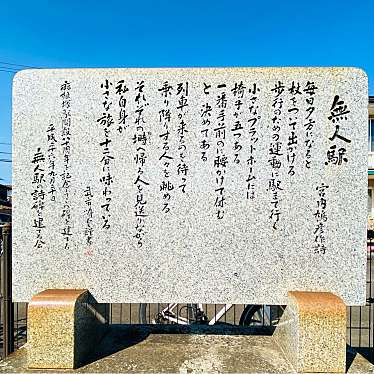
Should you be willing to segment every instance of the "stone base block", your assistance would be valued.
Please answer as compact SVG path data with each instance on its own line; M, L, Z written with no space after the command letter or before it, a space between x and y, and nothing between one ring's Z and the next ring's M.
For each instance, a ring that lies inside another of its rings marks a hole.
M344 373L346 369L346 306L340 298L331 293L325 292L301 292L293 291L288 293L288 304L284 313L274 334L276 340L286 357L294 367L297 372L304 373Z
M73 369L84 363L93 347L99 342L106 330L107 325L105 316L101 314L94 299L87 290L69 290L54 289L44 291L34 296L28 306L28 341L29 345L28 368Z

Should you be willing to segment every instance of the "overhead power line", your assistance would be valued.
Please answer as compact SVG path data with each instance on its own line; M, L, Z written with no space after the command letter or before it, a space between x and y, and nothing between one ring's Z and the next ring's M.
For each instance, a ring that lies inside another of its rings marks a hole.
M0 61L0 64L14 66L24 67L33 68L38 68L34 66L33 66L18 64L10 63L2 61Z
M5 159L0 159L0 162L11 163L12 161L13 160Z
M13 70L18 71L23 69L21 68L17 68L6 66L1 66L1 65L0 63L0 68L3 69L9 70Z
M14 74L18 72L19 71L23 70L23 68L36 68L37 70L37 67L28 65L18 64L2 61L0 61L0 72L4 72Z
M16 73L19 71L22 71L20 70L10 70L0 69L0 72L4 72L11 73L15 74Z

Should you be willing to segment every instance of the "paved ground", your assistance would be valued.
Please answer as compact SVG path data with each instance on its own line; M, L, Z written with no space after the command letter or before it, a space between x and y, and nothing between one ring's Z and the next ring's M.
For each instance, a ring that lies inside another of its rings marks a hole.
M86 365L74 371L65 371L61 372L96 373L179 373L187 374L200 373L296 373L285 359L271 336L225 335L220 335L218 329L215 335L192 334L188 335L172 334L168 333L160 334L154 334L148 329L136 327L113 326ZM26 370L27 356L27 345L0 363L0 373L52 372L50 371ZM348 353L348 373L374 373L374 366L370 364L361 356Z

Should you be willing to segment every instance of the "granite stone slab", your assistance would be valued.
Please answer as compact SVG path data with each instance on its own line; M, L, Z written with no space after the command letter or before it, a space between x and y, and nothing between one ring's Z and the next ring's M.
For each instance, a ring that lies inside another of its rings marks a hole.
M96 347L107 331L106 315L101 315L99 306L86 290L58 290L54 289L43 291L32 298L28 305L27 322L27 342L30 347L28 358L28 368L73 369L85 363L87 358Z
M16 74L13 87L13 296L15 301L29 301L34 294L49 288L87 288L99 302L181 302L286 304L288 291L328 291L340 296L348 306L365 303L367 185L367 75L355 68L172 68L168 69L80 69L26 70Z
M330 293L322 292L294 292L290 291L287 306L281 318L273 336L287 359L291 363L298 373L346 373L347 322L347 318L346 314L347 308L340 298Z

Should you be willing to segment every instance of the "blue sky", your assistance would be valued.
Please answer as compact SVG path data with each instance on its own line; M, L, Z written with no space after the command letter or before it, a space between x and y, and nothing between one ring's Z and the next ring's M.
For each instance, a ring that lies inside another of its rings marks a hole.
M374 47L373 42L374 0L315 0L311 1L291 0L261 0L169 1L72 0L58 1L23 1L3 0L1 4L0 21L0 62L49 68L72 67L164 67L197 66L354 66L363 68L369 76L369 93L374 96L374 85L371 79L374 75ZM11 146L11 101L12 73L1 71L5 65L0 63L0 153L0 159L10 158ZM11 163L0 162L0 183L11 183Z

